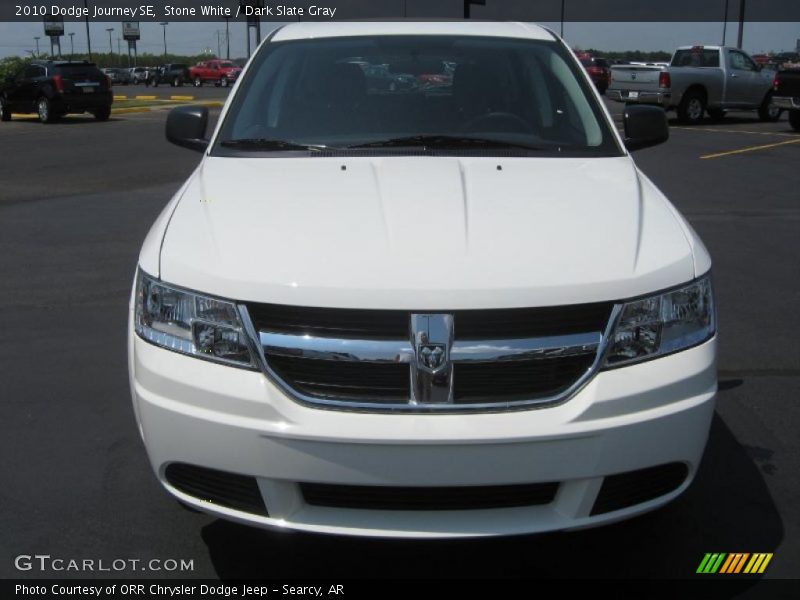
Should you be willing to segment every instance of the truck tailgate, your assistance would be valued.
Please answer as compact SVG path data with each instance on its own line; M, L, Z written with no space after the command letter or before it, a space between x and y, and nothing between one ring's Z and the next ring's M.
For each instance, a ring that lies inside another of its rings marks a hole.
M800 98L800 69L795 70L787 70L781 71L777 74L776 81L777 84L774 92L774 96Z
M609 87L618 90L659 91L659 76L664 67L656 66L630 65L616 65L611 67L611 82Z

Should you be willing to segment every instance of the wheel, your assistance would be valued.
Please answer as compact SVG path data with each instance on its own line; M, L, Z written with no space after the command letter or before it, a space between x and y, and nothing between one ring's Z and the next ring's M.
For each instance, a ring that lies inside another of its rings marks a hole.
M796 131L800 132L800 110L789 110L789 122L792 128Z
M708 108L707 111L710 117L714 121L722 121L726 114L726 110L719 108Z
M52 123L57 117L52 108L51 103L47 97L43 96L37 100L37 111L40 122L45 123Z
M182 82L180 78L179 77L175 77L172 83L173 87L178 87L182 85Z
M229 85L229 81L227 77L222 77L220 81L220 86L224 88L227 88Z
M101 121L106 121L109 119L111 112L111 106L105 106L92 112L96 120Z
M194 82L193 80L194 87L196 87L198 88L202 86L202 79L199 77L195 77Z
M705 95L701 92L697 90L690 90L684 96L677 110L679 121L690 124L697 124L702 120L706 107L706 102Z
M11 112L6 103L4 98L0 97L0 121L6 122L11 120Z
M607 89L607 85L601 85L598 87L598 91L600 95L605 95Z
M779 120L779 119L783 110L776 106L772 102L772 93L767 93L758 110L758 115L761 121L772 122Z

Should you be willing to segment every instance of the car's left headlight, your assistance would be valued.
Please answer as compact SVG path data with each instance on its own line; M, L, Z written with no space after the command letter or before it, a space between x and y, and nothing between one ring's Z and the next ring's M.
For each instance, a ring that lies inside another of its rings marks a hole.
M684 286L648 297L628 302L623 305L617 324L611 334L603 363L604 369L624 366L686 349L704 342L714 335L716 323L713 289L710 274Z
M163 283L139 270L137 276L134 321L136 333L144 339L156 345L176 352L233 366L254 368L255 364L241 320L233 302L206 296Z

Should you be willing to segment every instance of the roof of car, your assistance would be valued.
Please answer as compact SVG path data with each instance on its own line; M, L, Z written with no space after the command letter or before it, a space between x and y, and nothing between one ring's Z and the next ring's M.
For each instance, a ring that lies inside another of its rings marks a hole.
M555 37L546 28L530 23L495 22L433 21L389 22L352 21L354 22L310 22L292 23L281 28L273 37L272 42L304 39L338 37L409 35L460 35L517 38L554 41Z

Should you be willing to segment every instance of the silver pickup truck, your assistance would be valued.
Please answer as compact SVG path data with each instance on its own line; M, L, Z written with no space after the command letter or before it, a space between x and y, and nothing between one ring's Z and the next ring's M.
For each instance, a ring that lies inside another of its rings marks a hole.
M772 87L774 72L761 68L744 52L735 48L715 46L687 46L678 48L675 52L669 66L616 65L611 68L611 79L607 94L612 100L628 103L644 103L662 105L666 110L676 109L680 120L689 123L699 123L706 111L712 119L721 119L727 110L757 110L760 118L766 121L774 121L780 117L781 109L772 103Z

